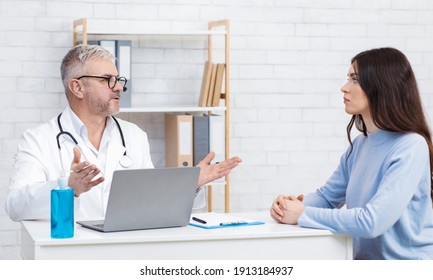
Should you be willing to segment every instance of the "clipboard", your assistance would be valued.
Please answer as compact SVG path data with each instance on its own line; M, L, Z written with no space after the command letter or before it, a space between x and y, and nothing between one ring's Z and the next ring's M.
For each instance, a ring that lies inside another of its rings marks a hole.
M237 217L226 213L220 213L211 212L207 213L194 213L191 215L189 225L206 229L226 228L231 227L251 226L264 224L264 222L257 220Z

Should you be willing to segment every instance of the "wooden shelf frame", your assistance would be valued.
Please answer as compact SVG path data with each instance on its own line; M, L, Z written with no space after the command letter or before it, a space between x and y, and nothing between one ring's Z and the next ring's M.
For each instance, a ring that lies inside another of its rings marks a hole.
M225 31L224 39L225 55L225 92L221 94L221 99L225 99L225 108L226 106L225 115L225 159L228 159L230 156L230 149L229 151L230 144L229 140L230 136L229 134L230 116L230 83L230 54L229 56L230 44L229 40L230 20L221 20L219 21L213 21L208 23L208 29L210 33L214 28L223 27ZM225 211L226 213L230 212L230 173L225 178ZM208 34L208 60L211 64L213 56L213 36ZM208 210L212 211L213 207L212 202L212 185L208 185ZM208 113L211 114L212 110Z

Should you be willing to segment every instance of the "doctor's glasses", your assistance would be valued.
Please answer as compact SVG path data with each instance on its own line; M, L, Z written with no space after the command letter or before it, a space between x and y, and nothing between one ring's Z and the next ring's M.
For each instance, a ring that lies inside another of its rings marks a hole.
M124 77L123 76L119 77L113 75L109 76L98 76L88 75L84 75L77 78L77 80L79 80L83 78L96 78L103 79L107 80L109 88L113 90L117 83L118 82L124 89L127 83L127 79Z

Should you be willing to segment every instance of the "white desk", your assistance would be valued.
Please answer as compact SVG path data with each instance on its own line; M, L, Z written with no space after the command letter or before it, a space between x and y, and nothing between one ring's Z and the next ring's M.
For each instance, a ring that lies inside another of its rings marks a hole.
M50 221L25 221L21 223L22 232L21 237L21 254L24 259L132 259L149 259L153 260L170 259L192 260L231 259L247 260L276 259L274 260L291 259L303 260L310 259L352 259L352 245L351 238L347 236L334 234L329 231L303 228L296 226L278 224L272 220L267 212L257 212L253 213L231 213L231 215L246 218L257 219L265 222L265 225L248 226L213 229L209 230L191 226L174 228L108 233L102 233L76 226L74 237L69 239L50 239Z

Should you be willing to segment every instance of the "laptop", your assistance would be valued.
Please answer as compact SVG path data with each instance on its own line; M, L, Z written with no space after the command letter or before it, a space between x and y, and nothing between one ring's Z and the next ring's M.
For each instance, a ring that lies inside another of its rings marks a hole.
M188 225L190 219L200 171L198 167L176 167L174 168L134 169L127 170L116 170L113 174L112 184L109 196L105 218L104 220L90 221L77 221L77 223L84 227L103 232L108 232L162 228L179 227Z

